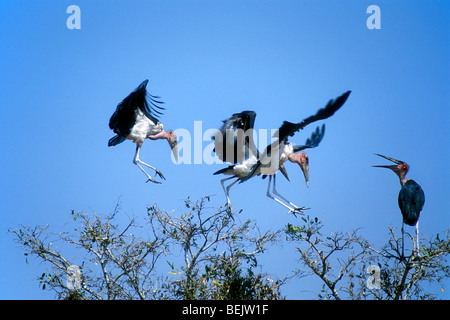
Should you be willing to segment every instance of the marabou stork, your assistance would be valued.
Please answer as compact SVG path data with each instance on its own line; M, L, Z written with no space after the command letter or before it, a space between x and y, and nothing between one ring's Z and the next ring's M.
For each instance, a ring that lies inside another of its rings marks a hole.
M114 146L121 143L127 139L131 140L136 143L136 149L133 163L139 167L148 178L147 182L151 181L155 183L161 183L154 179L142 168L141 164L153 169L160 178L165 179L162 173L154 167L140 160L139 155L140 150L143 143L146 138L153 140L163 139L167 140L176 160L178 159L177 146L177 137L173 131L164 131L163 125L156 117L162 114L159 110L165 110L159 105L164 103L159 101L159 97L147 94L146 87L149 80L144 80L137 88L119 103L109 122L109 127L117 134L108 141L108 146Z
M372 167L378 167L391 169L400 178L401 189L398 196L398 204L403 217L401 230L402 234L402 256L404 256L404 224L415 226L416 232L416 242L417 253L419 250L419 228L418 224L419 216L425 202L425 197L424 192L418 183L411 179L404 179L409 169L409 165L403 161L399 160L379 154L375 154L395 163L395 165L377 165Z
M278 193L276 189L276 173L280 170L285 177L289 180L284 164L288 160L299 165L303 173L307 186L309 185L309 159L305 152L296 153L305 149L318 147L324 135L325 125L321 129L317 128L306 142L305 145L295 146L288 141L288 137L313 122L325 119L333 115L346 101L351 91L347 92L335 99L329 101L327 105L315 114L298 123L284 122L274 135L277 139L272 143L261 153L257 149L253 139L254 124L256 113L252 111L245 111L234 114L229 119L224 121L223 125L214 137L215 148L214 150L219 159L233 164L214 173L219 174L232 175L220 181L227 199L227 209L231 212L231 204L229 196L230 188L239 181L241 183L257 175L262 175L263 179L269 175L269 180L266 195L282 205L294 214L303 212L306 208L297 206ZM225 188L224 182L233 178L237 179ZM273 194L269 191L273 180L272 190Z

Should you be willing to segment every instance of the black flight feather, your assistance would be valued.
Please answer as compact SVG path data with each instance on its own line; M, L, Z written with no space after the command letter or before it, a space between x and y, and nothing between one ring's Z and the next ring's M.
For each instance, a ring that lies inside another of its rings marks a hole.
M156 109L165 109L158 105L164 103L154 99L157 96L147 95L146 87L148 83L148 80L144 80L139 86L119 103L109 122L109 128L114 131L117 135L109 140L108 146L113 146L122 142L123 142L130 133L136 121L136 113L138 109L147 117L155 123L159 123L157 116L163 114Z
M351 92L352 91L348 91L343 94L335 99L330 100L325 107L318 110L316 114L311 116L296 124L286 121L284 121L282 125L278 131L278 137L280 141L286 140L288 136L293 136L295 132L299 131L311 123L319 120L323 120L328 118L334 114L346 101Z
M223 121L223 124L219 130L213 138L215 145L214 151L219 158L220 159L225 162L229 162L234 164L239 163L246 159L251 155L257 156L258 152L253 140L253 132L248 130L253 130L256 113L252 111L244 111L242 112L233 114L229 119Z

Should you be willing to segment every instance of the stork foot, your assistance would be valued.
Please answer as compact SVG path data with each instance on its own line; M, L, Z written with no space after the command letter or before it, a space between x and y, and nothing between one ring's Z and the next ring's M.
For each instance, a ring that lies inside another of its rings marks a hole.
M157 184L161 184L162 182L156 180L151 177L152 176L147 175L148 179L146 182L148 183L150 181ZM155 177L158 176L162 179L165 180L166 180L164 176L161 171L160 171L156 169L155 170Z
M145 182L148 183L150 181L157 184L161 184L161 182L154 179L150 177L149 177L147 181Z
M231 203L227 202L225 210L226 214L227 212L228 218L230 218L234 221L233 213Z
M162 173L162 172L156 169L155 172L155 176L158 175L161 179L166 180L166 179Z
M311 208L303 207L301 207L293 206L293 208L289 210L289 213L292 213L296 218L296 214L304 214L303 210L307 210Z

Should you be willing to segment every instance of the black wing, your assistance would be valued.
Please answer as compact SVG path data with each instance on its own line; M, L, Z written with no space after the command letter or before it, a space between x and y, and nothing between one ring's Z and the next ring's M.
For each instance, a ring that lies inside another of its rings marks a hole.
M149 80L144 80L137 88L119 103L109 122L109 128L115 132L118 135L110 140L109 145L114 145L123 141L129 134L135 123L136 113L138 109L147 117L157 124L158 121L157 116L163 114L158 110L165 110L159 105L164 103L159 101L159 97L147 94L146 87Z
M311 135L311 137L306 140L305 145L299 146L294 147L294 153L308 148L313 148L317 147L320 143L324 136L325 130L325 124L323 124L321 130L318 125L315 131ZM260 157L262 160L260 158L257 162L252 168L251 173L244 178L239 182L244 182L252 177L261 165L263 160L268 161L263 158L271 156L271 148L272 144L267 147L265 151ZM284 166L280 166L280 170L287 179L289 180L287 173ZM265 176L262 177L265 178Z
M292 123L285 120L282 125L278 131L278 137L280 141L286 140L288 136L293 136L295 132L299 131L305 127L309 124L316 121L326 119L333 115L346 101L351 92L352 91L348 91L343 94L335 99L330 100L324 108L319 109L317 113L305 119L299 123Z
M306 140L305 145L299 146L295 146L294 149L294 153L295 153L308 148L314 148L318 146L322 140L324 136L325 130L325 124L323 124L321 130L319 126L316 129L312 134L311 137Z
M242 111L244 112L234 114L228 119L224 121L221 127L213 137L215 146L214 151L219 158L220 159L225 162L229 162L234 164L239 163L247 159L252 155L256 156L258 155L258 151L254 142L253 135L254 123L256 115L255 111Z
M425 198L424 193L421 187L415 181L410 179L406 181L399 193L398 204L402 213L404 223L413 226L417 223L421 211L425 202Z

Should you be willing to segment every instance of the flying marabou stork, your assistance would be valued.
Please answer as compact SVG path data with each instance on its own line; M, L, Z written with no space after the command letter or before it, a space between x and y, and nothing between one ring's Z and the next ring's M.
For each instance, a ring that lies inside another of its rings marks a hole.
M395 163L395 165L377 165L372 167L378 167L391 169L400 178L401 189L398 196L398 204L403 217L401 230L402 234L402 256L404 256L404 224L415 226L416 232L416 244L417 252L419 252L419 228L418 224L419 216L425 202L425 197L424 192L418 183L411 179L404 179L409 169L409 165L403 161L399 160L379 154L375 154Z
M297 206L276 191L276 173L280 170L285 177L289 180L284 164L288 160L299 165L304 175L307 186L309 185L309 159L305 152L296 153L305 149L318 147L324 135L325 126L316 129L304 145L296 146L288 142L288 138L311 123L320 120L326 119L334 114L346 101L351 91L347 92L335 99L329 101L327 105L315 114L298 123L293 123L285 121L275 134L276 141L272 142L261 154L257 149L253 139L254 124L256 113L252 111L245 111L234 114L229 119L224 121L223 125L214 137L215 146L214 151L220 160L233 164L214 173L215 174L223 174L232 176L220 180L227 199L227 209L231 212L231 204L229 196L230 188L238 182L243 182L257 175L269 176L269 180L266 195L270 198L284 206L293 214L300 213L307 208ZM234 178L236 179L225 188L224 182ZM272 194L270 190L272 181L273 179Z
M161 183L153 178L142 168L141 164L154 170L156 175L163 179L166 179L158 169L140 160L139 155L142 144L146 138L153 140L163 139L167 140L176 160L178 159L177 146L177 137L173 131L164 131L163 125L156 117L162 114L159 110L165 110L159 105L164 103L159 101L159 97L147 94L146 87L149 80L144 80L137 88L119 103L109 122L109 127L117 134L108 141L108 146L114 146L121 143L127 139L131 140L136 143L136 149L133 163L141 169L148 178L147 182L151 181L155 183Z

